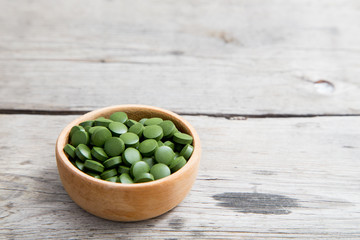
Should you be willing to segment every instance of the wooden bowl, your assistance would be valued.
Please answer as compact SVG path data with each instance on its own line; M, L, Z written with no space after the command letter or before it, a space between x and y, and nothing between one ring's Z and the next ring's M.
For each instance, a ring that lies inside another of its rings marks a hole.
M56 144L56 157L59 174L63 185L65 189L74 202L82 208L92 214L102 218L118 221L137 221L152 218L160 215L170 210L179 204L183 200L190 190L196 178L199 163L201 155L201 147L199 137L195 130L188 122L178 115L170 111L155 107L142 105L118 105L99 109L88 113L76 119L63 129L58 138ZM166 119L172 120L178 129L182 132L189 134L193 137L194 152L184 167L167 177L157 180L145 183L127 184L115 183L97 179L86 174L76 168L68 159L63 150L64 146L68 143L68 139L69 133L72 127L86 120L92 120L97 118L103 116L108 118L112 113L119 111L126 112L131 119L138 120L142 118L158 117Z

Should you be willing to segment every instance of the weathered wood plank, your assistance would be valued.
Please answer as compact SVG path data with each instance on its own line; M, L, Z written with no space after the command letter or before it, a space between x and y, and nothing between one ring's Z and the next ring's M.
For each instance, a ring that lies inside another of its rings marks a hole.
M77 239L104 237L110 239L120 238L129 239L146 239L155 238L178 239L230 238L237 239L269 238L356 239L360 238L360 181L359 174L360 134L358 117L340 117L230 120L219 118L185 116L199 132L203 147L203 156L198 178L191 192L181 204L169 213L154 219L137 223L120 223L103 220L86 213L73 203L62 187L57 172L54 156L54 146L56 138L63 127L76 116L0 115L0 165L0 237L12 239L66 238Z
M360 46L360 6L357 0L311 1L280 0L262 1L180 1L176 2L160 1L113 1L95 0L90 3L86 0L57 2L44 0L23 2L0 0L0 109L88 110L109 105L128 103L147 103L180 112L199 113L260 114L360 114L359 76ZM323 79L332 83L314 84Z

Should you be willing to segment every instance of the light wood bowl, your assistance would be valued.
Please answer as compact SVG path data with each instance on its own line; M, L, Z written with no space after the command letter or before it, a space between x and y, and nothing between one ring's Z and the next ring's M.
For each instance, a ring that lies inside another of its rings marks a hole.
M170 210L179 204L186 196L190 190L196 178L199 163L201 155L201 147L199 137L195 130L188 122L178 115L170 111L155 107L142 105L118 105L99 109L88 113L76 119L63 129L58 138L56 144L56 157L59 174L63 185L65 189L74 202L82 208L92 214L102 218L118 221L140 221L158 216ZM190 134L193 138L194 152L186 165L178 171L165 178L145 183L129 184L114 183L94 178L77 169L68 159L63 150L64 146L68 143L69 132L74 125L78 125L82 121L95 119L101 116L109 117L113 112L121 111L126 112L131 119L138 120L145 117L160 117L164 119L172 120L180 131Z

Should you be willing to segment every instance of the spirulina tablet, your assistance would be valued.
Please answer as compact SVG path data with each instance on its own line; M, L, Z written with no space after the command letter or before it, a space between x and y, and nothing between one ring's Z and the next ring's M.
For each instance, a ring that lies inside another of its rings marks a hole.
M85 131L84 127L80 126L73 126L70 131L69 136L71 138L73 134L77 131Z
M173 136L177 129L176 129L175 125L172 121L168 120L166 120L162 122L158 125L163 129L163 134L164 136L162 137L166 138L169 138Z
M74 159L76 155L75 152L75 147L69 144L66 144L64 148L64 152L73 159Z
M192 136L189 135L185 133L176 132L178 133L175 133L173 137L173 141L180 144L191 144L193 140Z
M191 144L186 144L183 148L180 153L181 156L184 156L185 159L188 160L192 154L194 149L193 146L189 145Z
M136 123L129 128L129 132L131 132L139 136L140 137L141 137L144 129L144 126L140 123Z
M154 140L159 141L163 136L163 131L161 127L157 125L152 125L148 126L145 126L144 131L143 129L143 134L144 138L149 139L156 139Z
M146 162L142 161L137 161L139 162L136 162L131 166L130 171L131 175L135 178L137 178L140 174L144 173L148 173L150 171L150 167L149 166Z
M104 170L104 166L100 163L96 161L92 160L86 160L84 166L85 168L90 170L94 172L102 173Z
M122 162L122 160L120 156L116 156L108 159L104 162L103 163L104 167L109 169L110 168L114 168L119 166Z
M119 178L121 183L126 184L130 184L134 183L134 182L128 173L122 173Z
M108 156L112 157L120 155L125 149L125 145L122 139L117 137L111 137L107 139L104 144L104 149Z
M139 148L140 153L144 156L146 157L151 156L154 154L158 146L157 141L153 139L147 139L140 143Z
M108 127L111 132L114 135L112 136L117 136L117 137L121 135L122 134L126 133L128 131L128 127L124 124L119 122L113 122L111 123L110 123Z
M119 166L118 171L119 174L126 173L128 173L129 175L130 171L130 168L125 166L121 166L123 165Z
M84 161L88 159L92 159L91 152L90 148L87 145L83 144L79 144L75 149L76 156L81 160Z
M89 142L89 135L85 130L83 131L79 131L81 130L74 132L71 138L71 145L73 145L75 147L79 145L79 144L83 144L87 145Z
M122 112L116 112L112 114L111 113L110 119L113 121L124 123L126 123L128 119L128 117L126 113Z
M136 179L135 177L135 182L138 183L153 181L154 180L154 176L152 174L148 173L144 173L140 174Z
M166 165L170 165L170 164L174 158L175 154L171 148L167 146L162 146L158 148L155 153L155 159L158 163L162 163Z
M142 160L142 157L140 153L137 149L133 148L128 148L123 152L122 157L122 159L124 163L128 166L130 166L136 162Z
M117 170L115 169L110 169L108 170L107 170L101 173L100 176L102 179L106 179L117 175Z
M112 136L111 132L106 128L104 127L99 128L95 129L91 137L92 142L95 146L102 147L107 139L111 138Z
M163 122L163 119L156 117L152 117L154 118L147 119L144 123L145 126L156 125L161 124L159 123Z
M162 163L158 163L151 167L150 173L153 175L155 180L163 178L170 175L171 173L170 168L166 165Z
M124 142L126 147L136 147L138 145L139 141L139 136L134 133L130 132L129 132L122 134L120 137L123 141Z
M96 159L100 161L106 161L104 160L108 159L108 157L106 153L103 148L99 147L93 147L91 151L91 155Z

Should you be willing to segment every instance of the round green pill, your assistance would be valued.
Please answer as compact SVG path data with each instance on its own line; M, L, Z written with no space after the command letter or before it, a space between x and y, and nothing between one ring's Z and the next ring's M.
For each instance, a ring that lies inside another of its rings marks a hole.
M184 159L186 161L184 157L183 156L179 156L175 158L174 158L170 165L169 166L169 167L171 170L178 164L182 161L184 161L181 159Z
M155 152L158 146L157 141L153 139L147 139L140 143L139 148L140 153L144 156L147 157L152 156Z
M130 171L130 168L125 166L119 166L118 171L119 174L126 173L128 173L129 175Z
M148 126L145 126L144 131L143 129L143 134L144 138L149 139L156 139L154 140L159 141L163 136L163 131L161 127L157 125L152 125Z
M106 153L103 148L99 147L93 147L91 151L91 155L96 159L100 161L105 161L108 157Z
M143 126L145 122L145 121L149 119L147 118L143 118L138 122L141 123Z
M116 112L112 114L111 113L110 119L113 121L124 123L126 123L128 119L128 117L126 113L122 112Z
M88 159L92 159L91 155L91 151L89 147L87 145L83 144L79 144L75 149L76 156L81 160L84 161Z
M176 129L175 125L172 121L168 120L166 120L162 122L158 125L163 129L163 134L165 138L169 138L173 136L173 135L176 131Z
M106 140L104 145L104 149L108 156L112 157L117 156L119 156L125 149L125 145L122 139L117 137L111 137Z
M74 132L71 138L71 145L73 145L75 147L79 145L79 144L83 144L87 145L89 142L89 135L85 130L83 131L78 131Z
M117 170L115 169L111 169L107 170L101 173L100 176L102 179L107 179L109 178L117 175Z
M180 153L181 156L184 156L185 159L188 160L192 154L194 149L193 146L189 145L191 144L186 144L183 148Z
M67 155L73 159L74 159L76 155L75 152L75 147L69 144L66 144L63 150L64 150L64 151Z
M140 138L143 132L144 128L144 126L140 123L136 123L129 128L129 132L131 132L139 136Z
M167 146L162 146L158 148L155 153L155 159L158 163L162 163L166 165L171 165L169 164L173 161L175 154L171 148Z
M174 143L170 141L166 141L165 143L164 141L164 145L170 147L173 151L175 146Z
M121 135L122 134L126 133L128 131L128 127L124 124L119 122L114 122L110 123L108 127L112 134L117 137Z
M154 158L150 157L146 157L141 160L145 162L149 165L150 169L155 163L155 162Z
M130 132L129 132L122 134L120 137L123 141L124 142L126 147L136 147L139 142L139 136L134 133Z
M146 162L142 161L137 161L139 162L136 162L131 166L130 171L131 175L135 178L137 178L140 174L144 173L148 173L150 171L150 167L149 166Z
M118 182L118 177L116 176L111 177L104 180L106 181L115 182Z
M90 127L87 132L91 135L93 134L95 130L101 128L106 128L102 126L92 126L94 127Z
M178 133L175 133L173 137L173 141L180 144L191 144L193 140L192 136L189 135L184 133L176 132Z
M125 123L128 128L129 128L138 122L136 121L131 119L127 119L129 120Z
M101 118L99 118L95 120L93 125L96 126L101 126L108 127L110 123L114 122L113 121L109 119Z
M85 128L86 127L92 127L94 123L94 120L90 120L82 122L79 124L79 125Z
M174 172L175 172L182 168L186 163L186 161L184 157L179 157L176 159L179 159L178 163L172 168L170 169Z
M157 163L159 164L156 164L152 167L151 168L150 172L154 177L155 180L163 178L169 176L171 173L170 168L166 165L162 163Z
M157 141L158 147L164 146L164 143L161 141Z
M75 161L75 165L79 170L83 171L84 167L84 163L78 160Z
M78 131L85 131L84 127L80 126L73 126L71 129L69 134L70 138L71 138L74 133Z
M163 122L163 119L156 117L152 117L154 118L146 119L148 120L144 121L144 125L146 126L155 125L161 124L159 123Z
M136 162L142 160L142 157L140 153L137 149L133 148L129 147L131 148L128 148L123 152L122 157L123 162L128 166L130 166Z
M134 182L128 173L122 173L119 178L121 183L126 184L130 184L134 183Z
M140 183L152 181L154 180L154 176L152 174L148 173L144 173L140 174L136 179L135 177L135 182L138 183Z
M84 166L85 168L95 172L102 173L104 170L104 166L100 163L96 161L92 160L86 160L84 164Z
M120 165L122 161L120 156L118 156L110 158L104 162L103 163L104 167L107 168L114 168Z
M106 140L112 137L112 135L110 131L106 128L104 127L99 128L95 129L91 137L92 142L94 145L99 147L103 146Z

